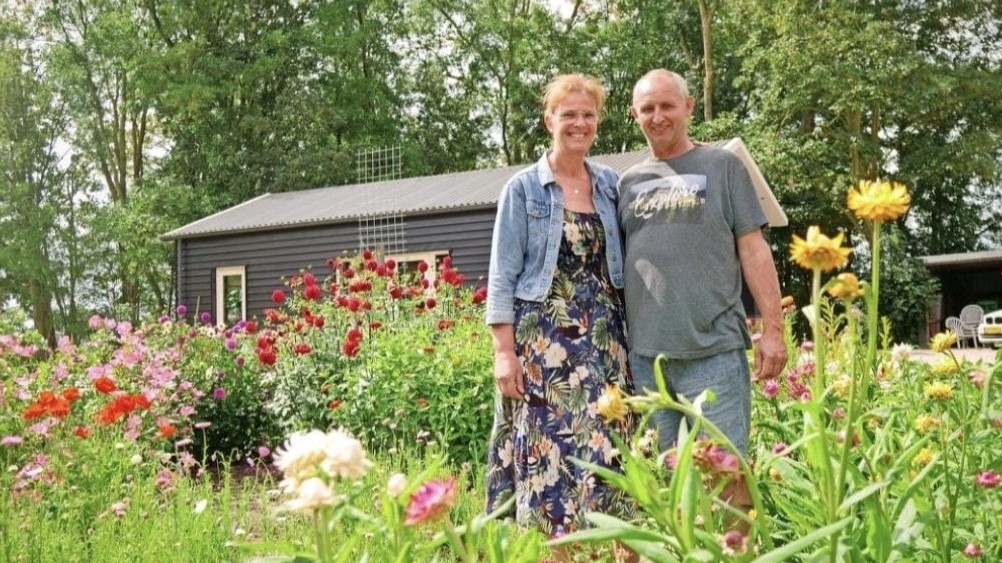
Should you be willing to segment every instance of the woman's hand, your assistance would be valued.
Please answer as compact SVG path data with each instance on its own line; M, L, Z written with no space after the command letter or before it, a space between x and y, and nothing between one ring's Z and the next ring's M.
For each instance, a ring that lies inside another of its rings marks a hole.
M504 396L514 399L523 399L525 391L525 381L522 367L514 351L515 350L496 352L494 363L494 377L497 387Z

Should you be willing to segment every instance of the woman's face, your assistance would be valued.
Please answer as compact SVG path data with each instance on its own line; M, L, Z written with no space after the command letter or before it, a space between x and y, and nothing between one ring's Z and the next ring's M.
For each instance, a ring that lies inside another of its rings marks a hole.
M599 118L596 104L593 98L588 94L579 92L571 92L550 111L545 114L544 119L547 129L551 134L554 149L563 152L583 155L588 152L596 136Z

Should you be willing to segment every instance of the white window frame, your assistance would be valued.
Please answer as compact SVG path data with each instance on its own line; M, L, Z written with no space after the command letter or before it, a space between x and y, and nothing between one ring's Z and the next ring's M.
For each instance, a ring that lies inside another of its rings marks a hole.
M437 250L433 251L413 252L407 253L387 254L384 259L392 259L399 264L407 262L418 262L422 260L428 263L429 267L424 273L423 278L428 280L430 284L433 284L437 276L438 260L442 257L450 255L450 250Z
M225 308L225 278L231 276L239 275L241 280L241 303L240 320L246 320L247 316L247 289L246 266L229 266L215 268L215 317L217 324L224 324L228 321L224 316Z

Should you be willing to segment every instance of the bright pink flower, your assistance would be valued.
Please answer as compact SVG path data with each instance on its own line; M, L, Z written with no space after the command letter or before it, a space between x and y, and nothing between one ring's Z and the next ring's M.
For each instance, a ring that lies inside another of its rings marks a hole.
M986 488L995 488L1002 484L1002 476L991 470L987 470L980 473L974 478L977 485Z
M450 477L446 480L429 480L417 491L410 497L410 501L406 509L407 516L405 521L406 525L412 526L428 522L433 522L446 516L456 499L455 477Z

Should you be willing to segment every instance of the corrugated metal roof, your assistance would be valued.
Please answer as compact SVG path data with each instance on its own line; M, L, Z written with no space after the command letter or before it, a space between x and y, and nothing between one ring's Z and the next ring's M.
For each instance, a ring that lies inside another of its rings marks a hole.
M451 210L494 206L506 181L526 164L499 168L349 185L263 195L161 235L161 240L170 240L344 222L366 217L379 217L395 215L416 215ZM786 218L755 165L751 162L752 175L771 226L785 226ZM642 151L594 156L589 158L621 172L647 157L648 151ZM712 143L738 152L735 148L745 149L739 138Z

